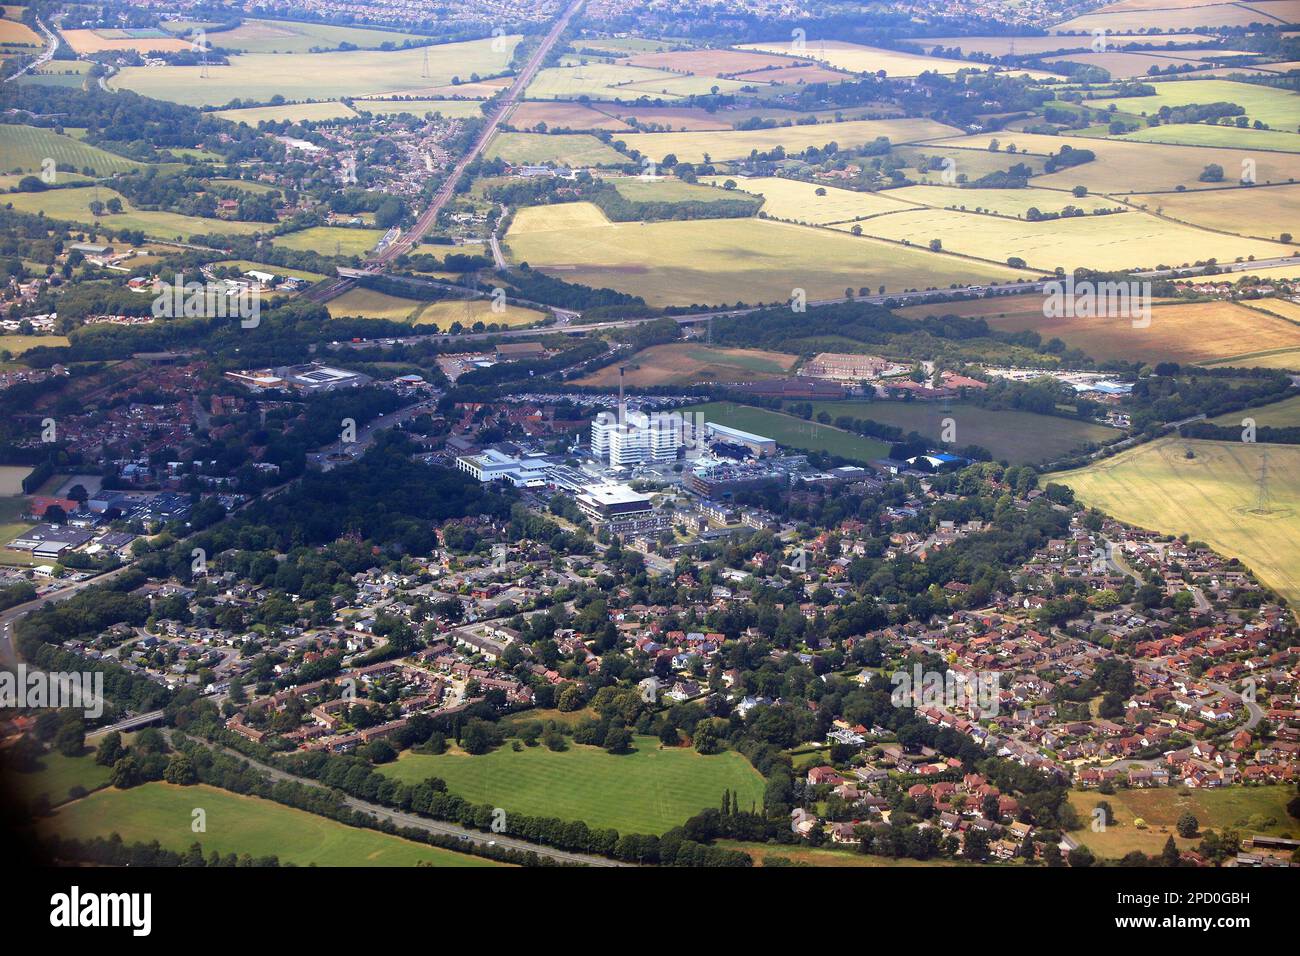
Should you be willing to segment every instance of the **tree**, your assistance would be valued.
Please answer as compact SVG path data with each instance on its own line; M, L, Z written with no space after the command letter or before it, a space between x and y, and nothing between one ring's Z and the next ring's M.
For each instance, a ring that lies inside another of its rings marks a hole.
M1196 836L1199 830L1199 822L1195 816L1188 811L1180 816L1177 822L1176 827L1179 836L1186 838L1192 838Z
M133 756L127 755L118 760L113 767L109 782L116 788L121 789L128 789L135 786L141 782L138 764Z
M1167 839L1161 854L1161 865L1167 867L1175 867L1179 866L1180 861L1178 849L1171 834Z
M84 721L79 715L74 719L66 720L60 727L54 739L54 745L60 754L69 757L78 757L85 751L85 728Z
M1093 853L1085 846L1079 846L1070 850L1068 856L1069 865L1073 868L1084 868L1092 866L1095 861Z
M472 719L465 726L461 739L461 746L468 754L475 755L487 753L493 745L493 735L490 727L484 720Z
M186 786L198 783L198 777L194 766L188 755L182 752L177 752L172 757L164 771L163 777L165 781L177 785Z
M122 743L121 734L117 731L112 731L102 739L95 755L95 761L98 765L111 767L127 753Z
M633 739L631 732L625 727L619 726L613 726L606 732L604 744L606 751L612 754L624 754L630 752Z

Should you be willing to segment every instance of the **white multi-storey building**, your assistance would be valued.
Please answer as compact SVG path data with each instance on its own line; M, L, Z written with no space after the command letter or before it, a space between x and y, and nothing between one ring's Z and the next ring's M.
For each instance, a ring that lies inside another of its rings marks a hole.
M680 415L636 412L625 412L619 416L603 411L592 423L590 444L593 455L615 467L624 467L648 463L663 463L675 461L684 439L683 421Z

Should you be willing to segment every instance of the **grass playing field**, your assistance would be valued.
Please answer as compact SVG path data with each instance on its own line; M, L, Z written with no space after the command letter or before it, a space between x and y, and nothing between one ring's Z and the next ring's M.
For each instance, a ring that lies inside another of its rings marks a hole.
M1288 130L1294 133L1300 111L1300 94L1273 87L1216 79L1201 80L1164 81L1152 84L1156 91L1155 95L1110 99L1088 100L1087 105L1106 110L1113 104L1118 112L1142 115L1156 114L1162 106L1179 107L1194 103L1199 104L1227 102L1243 107L1249 120L1259 120L1272 127Z
M356 227L317 226L275 237L274 245L299 251L314 251L324 255L366 255L384 235L384 230Z
M445 780L449 791L475 803L487 803L520 813L584 821L591 827L611 827L623 833L663 833L704 809L719 806L724 790L731 790L744 810L763 803L764 780L741 755L731 751L704 757L689 748L662 748L655 737L636 736L634 753L614 756L597 747L571 745L566 752L554 752L539 746L515 752L508 745L476 757L454 752L437 756L403 753L397 762L380 767L384 774L411 784L434 776Z
M711 347L694 343L671 343L642 350L629 357L625 363L625 383L630 386L683 385L711 382L745 382L784 376L797 360L796 355L760 350ZM619 383L618 365L611 365L576 381L580 385L613 386Z
M781 445L802 450L823 452L864 463L887 454L890 447L885 443L815 422L778 412L729 402L713 402L691 407L686 411L703 413L706 420L736 428L774 439Z
M1180 185L1192 190L1238 183L1243 171L1243 159L1254 160L1256 183L1283 183L1300 179L1300 154L1254 152L1210 147L1168 145L1112 139L1002 132L995 136L984 134L941 140L936 145L985 149L995 140L1004 153L1009 144L1042 155L1058 153L1063 145L1093 151L1096 157L1093 161L1047 174L1035 180L1035 185L1068 188L1082 184L1095 193L1149 192L1175 189ZM1217 164L1224 169L1225 183L1201 183L1198 178L1208 164Z
M858 146L886 136L894 145L949 136L953 128L929 119L888 119L884 120L863 120L749 130L737 130L627 134L615 137L657 162L670 153L682 162L702 162L707 154L712 161L747 158L753 150L768 152L780 146L790 153L799 152L811 146L820 148L834 141L841 147Z
M126 67L110 81L110 87L132 90L143 95L194 106L222 106L237 98L265 101L277 93L292 99L328 99L401 91L450 83L453 78L468 79L471 74L490 75L505 70L519 37L511 36L454 43L419 49L385 51L367 50L314 53L271 54L253 53L232 57L229 65L209 65L207 79L201 79L198 66ZM427 48L429 73L424 75L424 57Z
M588 134L555 135L523 132L501 132L494 137L487 150L487 159L500 159L517 164L555 164L573 166L618 166L634 162L630 158Z
M797 287L805 290L809 301L843 295L845 287L886 286L889 291L1016 279L1028 273L837 232L757 219L611 223L590 203L570 203L523 208L516 214L506 240L510 257L568 280L599 287L611 287L643 296L652 306L787 301Z
M6 334L0 336L0 351L7 351L16 357L33 348L45 346L57 347L70 345L66 336L54 335L34 335Z
M212 234L223 235L247 235L269 228L268 224L203 218L162 211L140 210L133 208L127 198L107 187L75 187L34 193L7 194L3 200L13 203L15 210L32 213L44 212L47 217L91 225L95 222L89 204L97 198L105 204L114 197L122 201L124 212L115 215L105 213L100 220L103 225L118 229L140 229L148 236L170 240L187 240L194 235Z
M1189 363L1227 362L1237 356L1262 351L1300 349L1300 327L1231 302L1153 304L1150 326L1135 329L1129 319L1095 319L1043 316L1044 298L1038 293L932 305L910 306L896 311L910 318L949 314L984 318L992 328L1014 331L1034 328L1046 340L1055 337L1099 360L1144 358L1149 361L1167 360Z
M849 402L813 402L814 414L824 411L833 418L843 415L894 425L937 441L943 432L945 419L952 419L955 430L955 447L978 445L988 449L996 459L1018 464L1048 461L1093 442L1099 443L1116 438L1121 434L1112 428L1088 422L1013 410L998 410L957 403L946 408L938 403L908 402Z
M1161 193L1128 197L1129 202L1163 216L1210 229L1276 240L1284 233L1300 234L1300 184L1249 189L1191 191L1182 193Z
M252 127L263 121L281 122L322 121L356 117L358 113L341 102L329 101L316 103L287 104L275 106L253 107L219 111L216 115L234 122L242 122Z
M418 862L440 866L494 866L493 861L420 844L374 831L347 826L329 819L255 797L243 796L203 785L180 787L162 783L150 783L128 790L105 789L65 806L40 823L43 830L82 839L118 833L126 843L158 841L164 848L181 853L195 842L201 842L205 856L213 851L258 856L276 855L282 863L325 866L413 866ZM192 812L196 807L206 811L206 832L196 833L191 830Z
M1201 831L1234 829L1243 838L1255 833L1294 837L1300 830L1300 825L1286 814L1286 803L1295 794L1292 788L1278 785L1255 787L1236 786L1210 790L1187 790L1182 788L1123 789L1107 796L1093 791L1069 793L1069 800L1086 824L1070 835L1102 858L1117 859L1136 849L1150 855L1158 855L1171 835L1179 849L1192 849L1202 837L1181 838L1175 828L1179 817L1188 811L1197 818ZM1092 810L1103 800L1109 802L1115 819L1103 832L1092 832ZM1143 830L1134 825L1140 819L1147 825Z
M1052 474L1045 478L1071 486L1079 499L1122 520L1157 531L1176 534L1186 533L1228 556L1238 557L1257 573L1260 579L1293 602L1300 597L1300 550L1293 545L1300 530L1300 486L1292 478L1300 472L1300 447L1231 442L1192 441L1168 437L1136 447L1078 470ZM1267 484L1270 501L1262 514L1258 508L1260 465L1266 453L1271 480Z
M45 159L49 158L60 164L71 164L79 172L85 167L92 168L97 176L141 168L143 164L105 151L49 129L15 124L0 125L0 166L7 172L21 171L25 173L40 172Z
M1036 222L940 209L922 209L866 220L861 224L864 234L924 246L938 238L946 250L1003 261L1014 256L1026 261L1031 269L1049 272L1061 266L1068 271L1080 267L1122 270L1187 265L1214 257L1226 262L1238 257L1272 258L1290 255L1295 246L1201 230L1135 210L1103 216L1089 215ZM850 228L846 223L836 229Z
M774 218L802 223L821 224L842 222L887 212L895 212L915 208L912 204L893 199L894 191L877 193L857 191L778 177L756 177L737 180L737 191L764 196L762 211ZM729 177L716 176L706 179L715 185L722 185Z

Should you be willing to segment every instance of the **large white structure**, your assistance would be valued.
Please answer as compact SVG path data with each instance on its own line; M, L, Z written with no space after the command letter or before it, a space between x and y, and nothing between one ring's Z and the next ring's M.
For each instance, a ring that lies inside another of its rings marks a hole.
M626 467L649 463L665 463L675 461L684 441L683 419L679 414L630 412L620 409L620 415L602 411L592 422L590 444L593 456L615 467Z
M543 455L527 454L520 457L510 456L490 447L479 454L459 456L456 460L456 467L483 483L504 479L509 480L517 486L535 487L544 484L550 464Z

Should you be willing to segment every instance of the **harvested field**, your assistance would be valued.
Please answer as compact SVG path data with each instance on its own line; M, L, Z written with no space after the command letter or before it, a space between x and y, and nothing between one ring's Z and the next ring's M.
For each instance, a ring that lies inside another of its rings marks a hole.
M1300 234L1300 184L1284 186L1130 196L1129 202L1163 216L1210 229L1277 240L1284 233Z
M584 104L559 101L547 102L526 101L518 104L508 118L509 124L520 130L534 129L539 123L545 123L549 129L564 128L579 130L592 130L607 129L613 131L627 131L632 128L622 120Z
M728 76L771 67L785 68L808 62L788 57L740 50L720 49L698 49L690 50L636 54L623 60L623 64L678 73L687 73L709 76Z
M737 191L764 196L762 211L772 218L812 224L840 223L875 215L912 209L913 205L893 198L894 192L862 192L778 177L743 178L738 184ZM720 186L728 177L716 176L706 180Z
M674 343L652 347L638 352L626 359L624 381L628 386L647 387L662 385L690 385L704 383L731 383L783 377L797 361L797 356L762 350L711 347L693 343ZM575 384L611 387L619 385L618 365L610 365L579 380Z
M332 102L290 104L219 111L216 115L234 122L242 122L254 127L262 121L279 122L323 121L356 117L358 113L341 102Z

